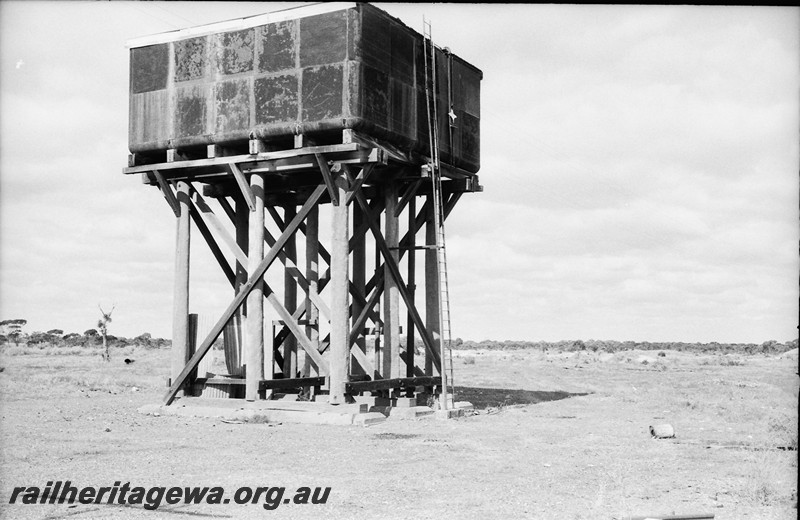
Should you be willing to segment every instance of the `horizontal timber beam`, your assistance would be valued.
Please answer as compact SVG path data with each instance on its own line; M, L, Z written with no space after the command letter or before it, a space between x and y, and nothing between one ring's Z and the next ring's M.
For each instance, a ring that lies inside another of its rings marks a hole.
M441 377L437 376L423 376L418 377L387 379L371 381L352 382L346 383L347 393L353 394L368 391L372 391L399 388L405 388L421 386L441 386Z
M326 382L326 377L309 377L305 378L294 378L282 379L260 380L259 387L269 389L286 389L299 388L311 386L323 386ZM205 381L206 384L215 384L219 385L223 384L244 386L246 383L246 379L220 378L210 378Z
M319 171L319 165L316 159L316 154L323 154L327 160L345 164L360 164L369 163L386 164L386 153L379 148L366 149L350 144L307 148L258 154L257 156L243 155L162 163L124 168L123 174L142 174L143 184L156 184L157 180L152 172L157 169L168 179L183 180L189 178L204 182L212 182L230 178L230 164L236 164L243 174L255 173L286 172L313 170Z

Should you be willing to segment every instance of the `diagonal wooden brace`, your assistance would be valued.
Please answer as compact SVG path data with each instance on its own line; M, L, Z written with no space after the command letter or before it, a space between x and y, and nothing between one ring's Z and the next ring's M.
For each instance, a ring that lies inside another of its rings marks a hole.
M361 186L366 180L372 172L375 165L372 163L363 167L359 173L355 178L351 180L350 187L351 191L347 195L345 202L346 206L350 204L355 196L355 192L359 190ZM342 166L347 167L347 164Z
M264 295L279 315L285 326L289 328L292 333L297 339L301 345L317 366L321 373L327 374L328 370L327 365L327 361L322 357L302 330L290 312L283 306L278 298L265 281ZM294 374L285 374L286 377L294 377Z
M370 314L373 310L380 297L383 292L383 284L381 283L366 302L361 312L354 323L351 330L348 342L351 352L364 370L366 374L372 375L376 373L375 368L356 343L356 341Z
M161 173L157 170L152 170L161 191L163 195L173 211L176 217L180 217L181 211L178 201L169 184Z
M230 163L226 166L235 179L251 212L255 211L256 208L255 203L255 197L247 179L235 163Z
M284 324L298 340L314 361L318 367L325 362L316 350L311 345L304 333L301 331L294 318L282 305L267 282L262 280L263 291L265 296L284 322ZM217 230L222 239L229 247L238 261L245 266L248 262L248 258L233 238L220 224L216 216L206 204L199 192L194 192L195 202L202 211L207 214L211 220L217 224ZM287 268L292 268L296 271L301 286L308 294L308 284L293 262L281 251L277 254ZM311 295L312 301L317 305L321 312L330 314L328 307L317 295ZM265 227L265 236L271 248L278 242L268 233ZM219 251L215 244L215 250Z
M309 291L309 284L305 276L291 259L286 255L282 253L280 259L285 266L288 272L297 282L301 288L312 301L326 319L330 319L330 310L325 302L319 297L318 293L313 293ZM267 243L270 247L275 243L275 239L266 227L264 229L264 236Z
M422 227L425 223L430 206L427 201L416 215L413 233L416 234ZM461 193L453 193L444 205L444 217L447 218L462 195ZM409 230L399 242L400 260L406 251L410 242L412 230ZM366 290L370 291L374 288L376 283L382 283L382 279L378 282L378 275L382 274L383 270L383 266L377 266L376 272L366 284Z
M351 238L349 240L349 250L352 252L357 239L369 230L369 225L365 223L353 230ZM267 209L270 213L273 219L280 229L284 229L285 225L281 216L274 207L268 205ZM364 297L360 295L351 281L349 285L350 294L359 304L363 305L365 301ZM319 255L330 265L330 254L321 242L319 245ZM383 206L382 201L373 201L370 207L371 212L380 211ZM370 317L375 323L382 324L382 321L377 313L371 313ZM320 276L320 281L330 277L330 266ZM324 286L321 282L318 292L318 294L322 292ZM330 316L330 311L323 313L326 317ZM327 307L323 307L320 309L327 309ZM268 232L264 236L268 236Z
M275 244L266 254L263 260L249 278L247 282L240 287L240 291L229 305L187 364L172 384L164 397L164 404L169 405L190 374L197 366L202 358L211 347L213 343L219 336L227 323L249 295L257 283L261 281L267 270L277 258L278 253L296 231L299 225L303 221L325 191L325 186L318 186L312 193L292 221L282 233ZM320 373L327 373L327 365L319 367Z
M395 210L395 217L399 217L405 207L409 202L411 198L415 197L417 192L419 188L423 182L423 179L419 179L408 186L399 202L398 203Z
M241 249L234 238L225 228L217 216L205 201L201 194L193 188L191 188L191 199L194 207L207 218L209 223L214 229L219 237L229 248L234 254L240 265L247 265L247 255Z
M325 158L322 154L316 153L315 158L320 170L326 187L331 199L333 206L339 206L338 192L333 183L333 177Z
M190 214L195 224L211 250L213 255L218 262L222 270L232 287L235 287L235 275L227 260L214 239L213 236L194 205L190 206Z
M441 362L440 357L424 324L417 310L404 282L397 263L391 255L391 251L385 241L374 219L367 219L376 243L384 260L384 267L388 269L390 274L397 284L397 288L415 325L419 332L436 368L441 372ZM368 213L368 205L362 192L358 190L357 195L358 202L365 213Z
M204 213L208 214L219 234L229 247L240 263L246 262L247 256L236 243L232 236L222 227L213 211L203 202L205 208ZM279 260L283 263L287 270L297 281L302 290L308 294L308 283L305 277L293 261L281 250L278 255ZM330 317L330 310L325 302L317 295L313 295L312 300L326 318ZM233 223L235 221L235 215L227 202L222 199L218 199L223 209ZM265 242L271 247L275 244L276 240L265 226L264 231ZM277 222L281 230L285 229L285 225L277 213L273 213L275 208L268 207L272 216L278 218ZM202 201L202 197L199 193L195 193L198 200Z
M413 230L408 230L399 243L399 247L400 259L402 259L407 249L408 245L411 241L411 235L417 233L425 223L428 209L430 205L426 202L416 216ZM378 280L379 276L383 277L383 266L376 266L376 272L366 284L366 290L370 291L374 288L376 283L383 283L383 279Z

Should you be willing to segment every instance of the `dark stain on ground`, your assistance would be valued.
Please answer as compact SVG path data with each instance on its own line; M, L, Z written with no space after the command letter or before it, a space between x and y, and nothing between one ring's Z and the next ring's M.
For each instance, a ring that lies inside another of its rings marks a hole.
M554 401L575 397L589 395L588 393L573 393L562 391L537 391L491 388L460 387L456 385L455 394L457 401L468 401L477 409L483 409L502 406L535 404L543 402Z
M419 437L421 435L415 434L405 434L386 432L384 433L379 433L373 436L375 438L381 440L389 440L406 439L410 439Z

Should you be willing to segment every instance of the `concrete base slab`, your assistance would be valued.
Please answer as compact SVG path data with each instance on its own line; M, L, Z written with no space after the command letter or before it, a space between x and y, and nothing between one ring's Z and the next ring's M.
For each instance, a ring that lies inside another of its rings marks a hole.
M388 418L394 420L413 420L432 415L435 411L428 407L415 406L413 407L398 407L390 408Z
M375 396L354 396L356 403L361 404L365 404L370 407L384 407L392 405L388 398Z
M169 406L156 404L144 405L138 409L139 413L158 417L163 415L214 418L246 422L323 424L368 426L390 420L419 420L424 418L447 419L464 416L474 408L470 402L458 402L448 410L435 410L427 406L412 406L410 401L404 401L402 406L370 406L366 403L361 402L348 405L333 405L317 402L283 400L273 401L255 401L249 402L242 399L210 398L180 398Z
M436 410L434 413L434 418L441 420L451 419L464 416L464 409L459 409L451 408L453 409L441 410Z
M398 408L408 408L417 406L417 399L414 397L399 397L392 399L392 405Z
M169 406L159 405L147 405L140 407L138 411L146 415L156 416L174 416L216 418L234 421L272 423L291 423L345 425L360 425L364 426L376 423L379 418L367 412L362 412L335 411L335 406L330 406L329 410L321 411L309 408L303 409L274 409L250 406L242 400L224 399L218 401L239 401L238 405L230 406L224 406L202 405L198 403L192 403L188 405L175 403ZM378 414L384 420L383 414Z
M175 400L171 406L182 407L207 407L231 409L270 410L289 410L319 412L346 413L367 413L369 406L356 403L351 404L331 405L324 401L303 401L279 399L275 400L266 400L246 401L242 399L216 398L192 397L190 398L183 398Z
M354 425L368 426L384 422L388 419L384 414L376 412L370 412L368 413L355 415L353 422Z

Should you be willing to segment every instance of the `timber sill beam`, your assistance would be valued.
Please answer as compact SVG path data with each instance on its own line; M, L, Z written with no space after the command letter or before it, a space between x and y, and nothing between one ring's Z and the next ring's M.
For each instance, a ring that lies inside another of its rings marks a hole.
M164 397L164 404L169 405L174 399L178 391L183 385L192 371L196 369L199 362L222 332L225 326L252 291L278 256L278 252L282 249L317 202L325 190L325 186L318 186L311 195L291 222L279 237L276 243L270 250L249 278L247 282L240 287L240 291L212 328L207 337L198 348L179 375L174 380ZM327 366L319 366L319 371L327 376Z
M326 384L326 377L306 377L304 378L264 379L259 381L259 387L263 389L286 389L299 388L313 386L317 387ZM232 385L241 386L246 384L245 379L239 379L217 377L204 380L206 384L225 385Z
M423 376L421 377L411 377L368 381L352 382L346 383L347 392L352 394L367 391L384 390L398 388L408 388L420 386L441 386L441 377L437 376Z

